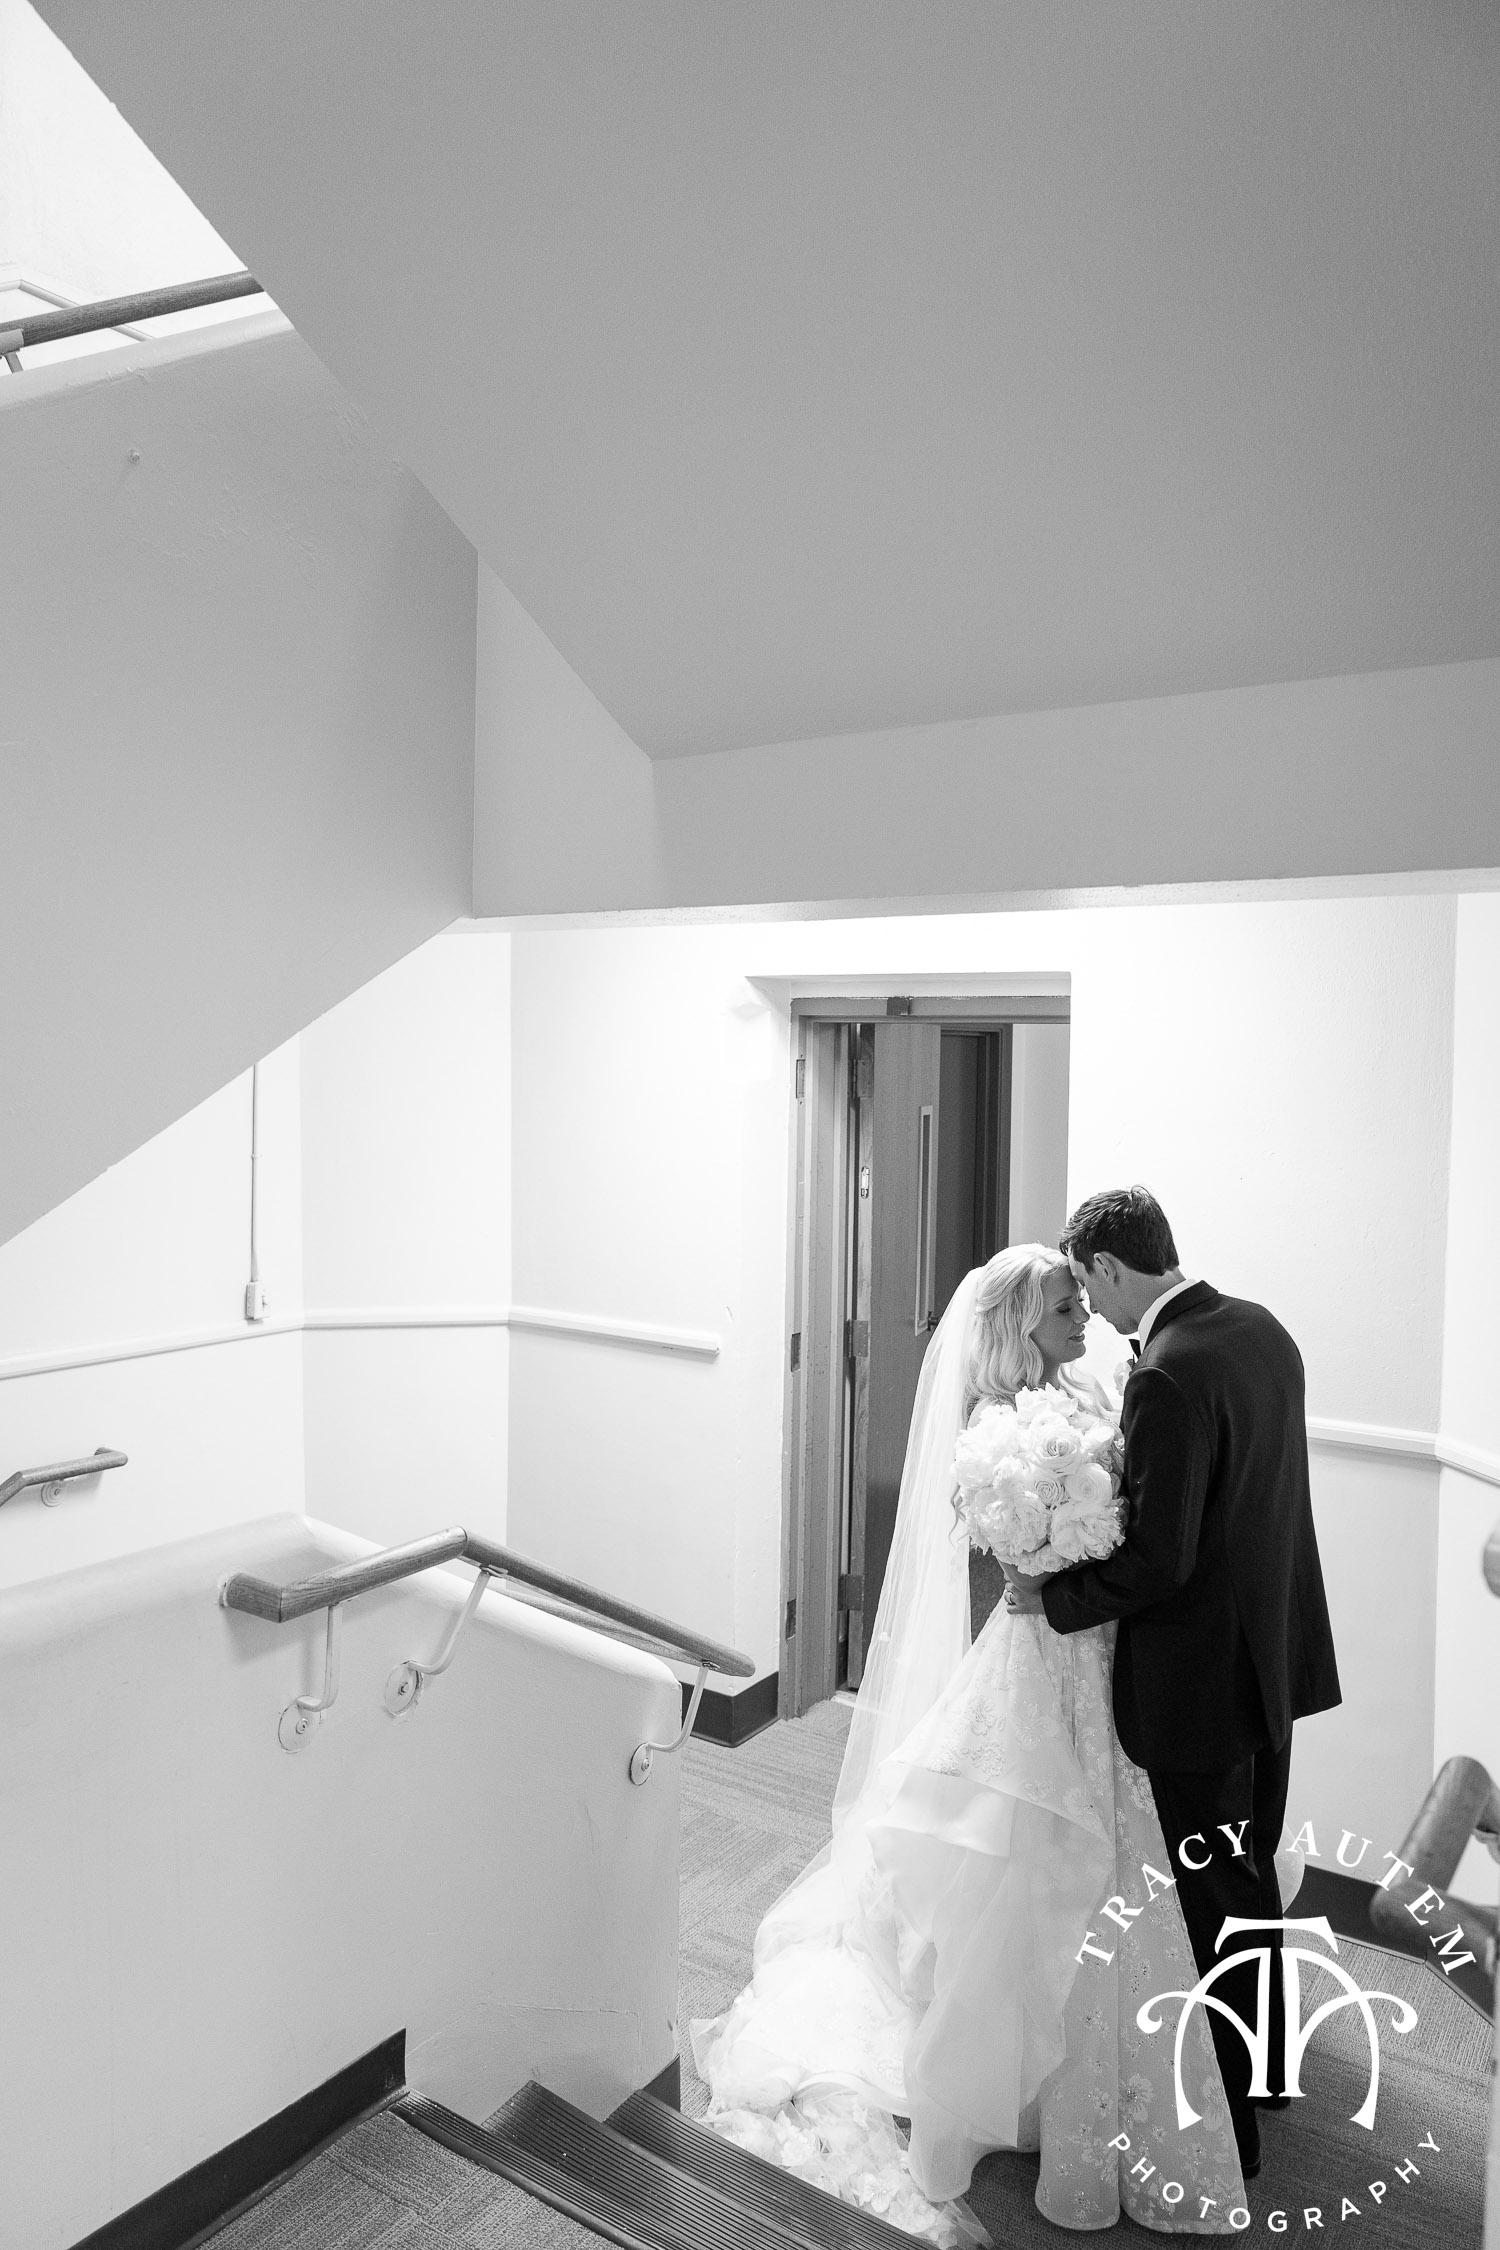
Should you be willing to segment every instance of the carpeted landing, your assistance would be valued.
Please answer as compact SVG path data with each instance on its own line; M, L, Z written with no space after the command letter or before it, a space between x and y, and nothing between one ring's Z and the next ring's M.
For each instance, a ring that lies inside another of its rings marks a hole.
M1304 2097L1284 2111L1262 2113L1263 2168L1247 2189L1248 2238L1275 2239L1282 2231L1305 2242L1400 2245L1400 2250L1479 2250L1493 2035L1489 2022L1420 1962L1340 1940L1340 1961L1366 1991L1387 1990L1410 2001L1418 2023L1404 2040L1390 2034L1390 2006L1372 2003L1381 2033L1381 2080L1374 2133L1352 2123L1368 2085L1367 2043L1355 2009L1342 2010L1315 2033L1303 2066ZM833 1792L848 1722L847 1707L826 1703L800 1721L777 1725L735 1751L696 1741L689 1746L683 1796L680 2050L685 2112L702 2115L708 2096L692 2070L687 2020L723 2012L744 1982L759 1916L826 1839ZM997 2153L980 2166L968 2200L998 2245L1057 2245L1061 2234L1035 2211L1036 2158ZM1124 2218L1119 2233L1147 2233ZM1395 2169L1401 2163L1417 2169L1404 2180ZM1331 1989L1318 1978L1317 2001Z
M384 2112L366 2120L284 2182L270 2196L213 2236L214 2250L599 2250L600 2236L567 2219L511 2183L465 2161L392 2114Z
M1389 2035L1389 2006L1373 2002L1382 2031L1380 2101L1373 2135L1349 2121L1366 2092L1368 2067L1357 2016L1347 2009L1316 2033L1304 2067L1305 2098L1285 2112L1263 2113L1264 2170L1248 2190L1246 2238L1348 2243L1352 2250L1479 2250L1492 2036L1490 2024L1419 1963L1341 1940L1341 1959L1365 1989L1402 1994L1417 2009L1418 2024L1404 2041ZM683 2108L701 2116L708 2096L692 2070L688 2022L727 2009L745 1979L759 1917L825 1841L848 1709L829 1703L732 1751L696 1740L687 1747L683 1786L679 2051L683 2059ZM386 2114L368 2120L215 2237L216 2250L594 2250L600 2239ZM1034 2209L1035 2158L995 2154L979 2167L969 2201L997 2244L1017 2250L1061 2240ZM1119 2233L1145 2233L1126 2219ZM1397 2165L1417 2166L1404 2180Z
M687 1744L682 1789L678 2049L682 2062L682 2108L687 2115L702 2115L709 2095L693 2071L689 2022L725 2012L747 1980L755 1931L765 1911L829 1838L832 1801L849 1722L849 1708L829 1701L800 1720L775 1724L733 1750L694 1738Z

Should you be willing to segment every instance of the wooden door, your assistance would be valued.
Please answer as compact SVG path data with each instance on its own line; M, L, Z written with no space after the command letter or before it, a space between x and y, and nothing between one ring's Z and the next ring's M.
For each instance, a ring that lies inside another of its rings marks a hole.
M860 1220L865 1228L869 1256L858 1259L853 1330L863 1361L856 1367L857 1431L850 1467L848 1683L856 1688L862 1675L865 1640L874 1619L893 1536L908 1432L922 1360L937 1318L937 1233L941 1036L938 1023L896 1019L874 1024L871 1090L859 1122Z

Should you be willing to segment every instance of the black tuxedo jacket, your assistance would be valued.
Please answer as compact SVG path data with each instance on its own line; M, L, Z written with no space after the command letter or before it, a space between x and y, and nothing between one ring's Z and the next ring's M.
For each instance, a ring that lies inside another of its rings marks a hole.
M1310 1500L1302 1360L1291 1337L1265 1308L1219 1294L1200 1281L1164 1306L1126 1388L1123 1415L1126 1540L1111 1558L1053 1575L1041 1592L1046 1617L1063 1634L1118 1618L1113 1707L1120 1742L1135 1763L1159 1771L1222 1771L1263 1748L1281 1748L1298 1717L1337 1705L1341 1697Z

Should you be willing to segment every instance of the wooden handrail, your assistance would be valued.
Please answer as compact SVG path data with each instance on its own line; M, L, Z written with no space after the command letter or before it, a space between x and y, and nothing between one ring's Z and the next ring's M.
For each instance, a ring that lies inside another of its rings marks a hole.
M223 1582L221 1605L280 1624L321 1609L329 1608L463 1555L467 1535L462 1527L455 1527L283 1586L248 1574L236 1573Z
M0 352L10 354L39 345L262 293L262 285L246 270L21 318L0 317Z
M580 1610L579 1605L530 1585L515 1577L497 1578L490 1581L511 1600L568 1622L589 1622L588 1614ZM690 1660L675 1643L612 1619L595 1619L600 1630L607 1626L609 1637L620 1643L674 1662L686 1663Z
M284 1586L241 1572L226 1579L219 1597L224 1607L280 1623L337 1605L455 1558L467 1560L479 1569L515 1582L521 1600L531 1588L544 1599L537 1606L562 1605L562 1612L595 1629L620 1628L618 1637L652 1644L654 1651L728 1676L753 1677L756 1667L751 1657L677 1626L672 1622L554 1572L494 1542L456 1527Z
M1496 1522L1490 1533L1482 1553L1482 1569L1486 1584L1491 1593L1500 1596L1500 1521Z
M128 1457L123 1452L101 1448L92 1455L14 1473L0 1484L0 1507L4 1505L24 1489L42 1487L45 1498L48 1488L95 1475L105 1470L127 1465Z
M1430 1950L1448 1924L1456 1924L1490 1990L1495 1975L1496 1909L1445 1901L1444 1896L1470 1840L1478 1835L1488 1843L1500 1833L1500 1792L1482 1762L1461 1756L1448 1759L1433 1781L1402 1845L1390 1877L1384 1878L1368 1903L1369 1923L1381 1941L1395 1950L1425 1958L1430 1967L1452 1973L1449 1960L1437 1961ZM1411 1870L1403 1881L1393 1880L1400 1868Z
M465 1543L465 1557L480 1567L503 1573L594 1616L610 1620L636 1633L644 1635L721 1674L751 1678L756 1668L753 1660L732 1648L686 1631L667 1620L549 1570L489 1540L471 1535Z

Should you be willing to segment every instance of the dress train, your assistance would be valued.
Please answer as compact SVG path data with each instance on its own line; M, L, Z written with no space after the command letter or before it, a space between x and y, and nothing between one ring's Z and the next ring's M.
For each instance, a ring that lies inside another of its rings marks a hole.
M695 2061L712 2094L710 2124L908 2230L948 2244L980 2231L959 2204L978 2158L995 2148L1039 2151L1038 2210L1062 2228L1107 2228L1122 2211L1154 2231L1226 2233L1245 2198L1233 2132L1204 2012L1195 2010L1184 2044L1183 2087L1200 2122L1178 2131L1172 2028L1142 2033L1136 2010L1153 1995L1190 1989L1198 1979L1147 1777L1118 1748L1111 1712L1112 1625L1060 1637L1041 1618L997 1608L936 1701L839 1822L829 1848L769 1912L757 1936L753 1980L724 2017L692 2027ZM1123 1901L1124 1930L1100 1912L1111 1898ZM904 2149L895 2119L911 2120Z

